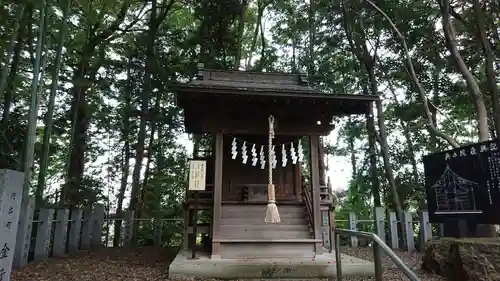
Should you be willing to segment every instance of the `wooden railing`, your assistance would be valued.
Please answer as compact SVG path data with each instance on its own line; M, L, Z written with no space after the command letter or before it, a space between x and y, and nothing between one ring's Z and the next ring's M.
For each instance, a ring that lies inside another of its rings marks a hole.
M333 196L331 192L330 193L330 188L326 186L320 186L320 196L321 204L333 204Z
M206 190L194 191L190 191L186 189L186 196L184 212L185 212L184 221L184 227L185 235L190 238L188 243L191 247L191 258L194 259L196 258L196 253L198 249L197 242L197 238L199 231L199 226L203 227L204 225L198 225L198 211L201 210L213 209L213 184L206 184Z
M333 227L332 208L334 200L332 194L327 186L320 186L320 210L318 210L322 217L320 228L325 226L323 222L323 217L325 213L327 214L328 228L327 226L328 232L327 231L328 238L328 242L323 241L329 245L324 244L325 248L327 245L330 252L334 251L333 250L333 245L332 241L333 235ZM304 185L302 189L302 196L306 209L310 225L312 229L316 229L314 223L314 215L312 195L312 190L309 185Z
M304 186L302 190L302 195L303 201L305 205L308 216L309 222L312 228L313 230L314 228L314 219L313 215L314 215L313 209L312 198L311 190L309 187L305 186Z

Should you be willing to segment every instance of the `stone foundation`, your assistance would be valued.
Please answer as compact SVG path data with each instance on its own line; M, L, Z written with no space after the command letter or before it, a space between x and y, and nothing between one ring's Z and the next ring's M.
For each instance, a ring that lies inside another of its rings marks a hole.
M196 259L190 259L190 254L186 251L181 251L170 265L169 270L169 279L174 280L185 280L191 278L247 280L280 279L327 279L336 277L336 271L335 254L328 253L312 258L285 258L239 259L211 259L206 255L201 255ZM374 263L342 254L342 262L343 276L374 276Z
M447 278L451 281L475 281L500 280L500 239L492 238L441 238L428 242L425 249L425 254L422 265L423 269L430 271Z

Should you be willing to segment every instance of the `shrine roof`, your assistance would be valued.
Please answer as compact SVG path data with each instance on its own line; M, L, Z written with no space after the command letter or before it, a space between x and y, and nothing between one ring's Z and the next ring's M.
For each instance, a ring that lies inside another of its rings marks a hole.
M280 125L281 134L287 133L301 135L314 132L326 135L331 131L333 117L368 113L372 102L378 100L379 96L369 95L331 94L319 91L311 87L307 80L307 75L301 74L267 73L259 73L242 71L220 70L210 70L200 68L196 79L189 83L171 85L170 89L176 94L176 105L183 109L186 132L214 132L223 127L226 132L237 133L256 133L261 134L267 130L266 126L269 115L273 115ZM265 124L260 127L254 124Z
M262 73L242 71L226 70L218 70L200 69L196 79L189 83L173 85L174 91L178 93L195 93L208 92L220 94L226 94L239 95L244 94L250 96L258 96L281 97L316 99L358 100L368 102L377 100L379 96L367 95L335 94L326 93L315 89L310 86L307 80L307 75L303 74L271 73Z

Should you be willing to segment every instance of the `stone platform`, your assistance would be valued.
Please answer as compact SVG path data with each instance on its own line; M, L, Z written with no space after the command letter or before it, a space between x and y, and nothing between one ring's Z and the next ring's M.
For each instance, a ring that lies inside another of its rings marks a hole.
M191 259L191 253L186 250L179 252L169 268L169 279L205 278L222 279L323 279L336 277L335 253L326 253L313 259L309 258L278 258L256 259L210 259L208 255L200 253L197 259ZM343 276L374 276L374 263L346 255L342 255L342 262Z

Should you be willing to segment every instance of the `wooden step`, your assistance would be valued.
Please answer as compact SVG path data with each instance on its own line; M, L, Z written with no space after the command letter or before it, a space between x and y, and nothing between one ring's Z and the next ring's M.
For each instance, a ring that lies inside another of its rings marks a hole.
M222 207L222 213L235 213L239 214L252 213L263 213L265 214L267 206L266 205L250 204L237 204L239 205L231 204L223 204ZM278 205L278 209L280 214L295 213L299 213L303 214L306 208L302 205Z
M241 218L222 218L221 221L221 225L271 225L264 221L264 215L261 216L263 217ZM307 225L307 222L305 218L288 218L286 217L281 219L281 223L279 224L288 225Z
M223 218L261 218L265 216L265 210L253 211L229 211L223 210L221 216ZM304 209L300 212L280 212L280 218L306 218L306 214Z
M278 240L274 239L270 240L253 240L253 241L242 239L220 239L220 251L219 251L221 258L232 259L247 259L270 258L304 257L311 258L315 257L314 247L315 239L284 239Z
M322 242L322 240L320 239L315 239L311 238L305 239L244 239L222 238L216 238L218 239L213 239L213 242L226 243L236 243L240 244L249 243L258 244L277 243L281 243L290 244L288 243L297 244L306 244L311 243Z
M286 224L269 224L253 225L249 225L241 224L239 225L221 225L221 231L226 231L231 232L236 230L245 229L259 231L265 230L286 231L301 231L308 230L309 226L305 224L294 225Z
M238 230L228 231L223 227L221 227L221 238L242 239L267 239L271 240L276 239L308 239L312 238L312 234L310 233L308 229L304 230L287 231L275 230L256 230L249 228L243 228Z

